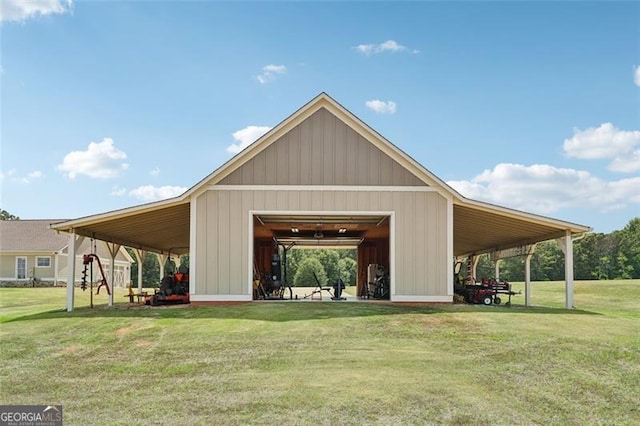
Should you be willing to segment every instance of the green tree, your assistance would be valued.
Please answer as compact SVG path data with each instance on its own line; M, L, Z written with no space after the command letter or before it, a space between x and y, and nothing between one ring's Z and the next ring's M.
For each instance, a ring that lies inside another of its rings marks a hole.
M0 220L17 220L21 219L19 217L12 214L3 209L0 208Z
M312 274L315 273L321 286L326 286L327 282L327 275L320 261L315 257L308 257L302 261L297 269L294 279L294 286L301 287L316 287L316 282Z
M142 280L143 287L149 288L158 287L160 280L160 267L155 253L147 253L143 259ZM129 253L135 261L131 266L131 282L135 288L138 284L138 267L139 267L137 259L133 250L127 248Z
M338 265L341 275L341 277L345 285L356 285L357 265L357 261L349 257L343 257L338 261Z

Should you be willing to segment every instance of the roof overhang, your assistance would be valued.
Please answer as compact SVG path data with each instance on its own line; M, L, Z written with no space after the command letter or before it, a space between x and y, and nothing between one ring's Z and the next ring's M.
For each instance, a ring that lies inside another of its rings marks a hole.
M60 231L68 232L87 237L123 245L128 247L161 253L167 253L184 254L189 252L190 224L190 203L178 198L144 205L64 222L52 224L51 228Z
M465 199L460 202L454 204L454 256L476 255L540 242L563 237L568 234L573 236L580 235L592 231L590 227L523 212L469 199Z

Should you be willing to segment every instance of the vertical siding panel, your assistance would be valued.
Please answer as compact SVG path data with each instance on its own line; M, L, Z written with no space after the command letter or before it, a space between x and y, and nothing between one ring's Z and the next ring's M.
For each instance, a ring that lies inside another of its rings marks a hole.
M300 203L300 210L305 211L311 210L312 203L311 199L312 195L312 193L308 191L302 191L299 193Z
M403 202L401 193L391 193L391 197L395 212L396 212L395 221L396 238L395 241L396 254L395 258L396 266L395 270L396 280L396 294L405 295L410 294L407 287L409 283L406 281L407 269L410 264L409 254L406 249L407 232L406 211L402 203Z
M345 168L346 174L346 182L345 180L346 185L355 185L357 181L358 160L357 157L357 135L352 129L348 129L346 136L346 170Z
M209 191L197 197L196 206L197 210L196 219L196 275L197 279L196 284L196 294L207 294L208 290L206 285L207 281L207 250L208 242L211 238L207 222L209 217L208 202L208 198L213 192Z
M357 197L357 209L361 211L365 211L370 210L369 203L369 194L366 192L358 192Z
M265 191L265 209L268 210L276 210L277 208L277 192L275 191Z
M207 237L207 256L203 264L206 265L207 271L205 275L207 291L208 294L217 294L219 291L219 279L217 275L219 268L218 245L219 233L218 227L220 221L218 211L219 197L219 192L210 191L207 197L207 218L209 219L207 225L208 232Z
M346 129L347 127L341 120L334 120L336 128L335 131L335 150L334 161L335 165L334 170L335 175L334 178L334 183L337 185L347 185L346 176L346 157L347 153L346 146Z
M328 211L332 211L335 210L335 191L323 191L322 194L322 210Z
M288 210L288 195L286 191L271 191L273 197L276 198L276 209L279 210Z
M380 160L380 185L393 185L392 163L393 162L389 156L383 155Z
M335 175L335 164L334 160L335 142L335 134L334 132L335 118L336 117L326 111L323 115L323 156L322 160L323 170L323 175L322 184L326 185L330 185L334 184L333 179Z
M346 192L342 191L336 191L335 196L335 210L338 211L343 211L347 210L346 205Z
M419 279L423 280L425 276L419 276L419 270L425 264L425 260L421 256L421 254L416 251L416 242L417 236L414 227L415 226L417 217L416 212L416 204L415 199L419 194L405 192L403 193L404 203L404 208L407 209L407 221L405 225L407 242L406 251L409 255L411 260L409 265L408 274L406 278L409 284L410 292L414 295L419 294L418 289L417 282Z
M289 170L289 151L288 149L290 138L288 134L282 137L271 146L275 149L276 160L273 172L276 176L276 185L284 185L288 184Z
M246 293L247 289L248 271L246 271L247 266L254 256L254 252L249 250L249 223L253 227L253 222L248 211L253 210L253 194L249 191L241 191L242 201L242 221L241 225L243 230L241 245L242 249L241 269L242 273L242 278L241 276L243 293Z
M288 209L293 211L300 210L300 201L299 192L295 191L288 191Z
M287 183L290 185L300 185L300 128L296 127L289 132L288 149L288 179Z
M234 182L230 184L250 184L255 181L254 174L255 169L256 165L256 162L252 160L240 169L241 175L240 182Z
M380 206L380 192L370 192L368 193L369 197L369 209L372 211L378 211L382 210Z
M371 166L369 160L369 150L370 143L362 137L358 135L357 140L357 161L358 167L356 185L367 185L369 176L369 169Z
M266 193L263 191L251 191L251 192L253 196L253 205L255 210L264 210L266 205Z
M277 155L275 146L271 145L264 151L265 157L265 177L264 184L272 185L277 184Z
M435 250L437 254L434 266L434 293L446 295L446 275L442 275L438 272L443 272L444 270L441 265L447 265L446 246L446 203L443 203L444 197L438 196L434 198L434 203L437 209L438 224L437 229Z
M309 191L310 196L311 200L311 210L315 211L319 211L322 210L323 200L322 195L323 194L317 191Z
M345 191L346 199L346 209L344 210L351 211L356 211L358 206L357 192L350 191L346 192Z
M218 279L218 290L220 294L230 294L230 274L231 264L229 251L231 250L230 243L230 196L229 191L221 191L218 193L219 201L218 205L219 219L217 224L218 232L218 237L217 241L218 249L218 269L217 273Z
M322 177L323 159L323 114L321 114L322 109L312 116L312 127L311 131L312 137L311 141L312 145L311 150L312 152L310 168L311 166L311 185L321 185L323 181Z
M367 144L369 145L369 174L367 182L367 185L373 185L375 186L380 185L380 159L381 151L371 144Z
M416 263L416 288L418 294L429 294L430 278L432 271L431 261L426 252L427 240L426 225L427 217L426 219L427 193L418 193L414 195L416 199L415 210L414 248Z
M249 183L245 182L245 184L250 184L258 182L265 182L266 176L266 156L264 152L263 152L254 157L251 162L254 169L253 173L255 181Z
M243 272L246 268L245 264L242 264L243 240L243 236L242 221L243 217L241 192L237 191L230 191L229 196L229 288L229 294L239 294L243 293L241 286Z
M311 119L309 118L303 122L300 126L300 185L311 185L311 164L312 160L311 133Z

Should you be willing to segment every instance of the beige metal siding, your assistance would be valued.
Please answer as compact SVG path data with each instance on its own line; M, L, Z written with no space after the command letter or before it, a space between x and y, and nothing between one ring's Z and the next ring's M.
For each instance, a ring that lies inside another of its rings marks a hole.
M405 296L447 296L447 277L446 234L446 199L436 192L349 191L229 191L210 190L197 197L196 252L196 295L249 295L249 237L250 211L332 211L382 211L395 212L395 294Z
M358 185L381 186L425 186L426 184L331 113L322 108L221 181L220 185Z

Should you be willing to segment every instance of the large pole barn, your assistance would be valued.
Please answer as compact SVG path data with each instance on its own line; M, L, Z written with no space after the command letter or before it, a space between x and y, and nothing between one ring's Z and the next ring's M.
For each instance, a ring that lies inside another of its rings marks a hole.
M70 233L69 256L80 238L88 237L134 248L140 254L150 251L164 255L190 254L190 294L192 302L249 301L254 299L254 277L256 268L267 269L274 250L273 238L306 246L357 247L358 283L361 287L369 264L379 264L388 272L391 302L452 302L454 293L454 261L459 258L472 258L491 252L498 262L501 254L520 250L526 257L527 272L531 254L525 250L538 242L557 239L565 253L566 275L566 308L573 307L573 240L589 231L589 227L469 199L461 195L326 94L321 93L282 122L180 196L171 199L54 224L52 228ZM74 276L69 276L67 310L73 310ZM530 280L527 273L525 303L530 304Z

